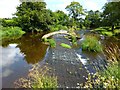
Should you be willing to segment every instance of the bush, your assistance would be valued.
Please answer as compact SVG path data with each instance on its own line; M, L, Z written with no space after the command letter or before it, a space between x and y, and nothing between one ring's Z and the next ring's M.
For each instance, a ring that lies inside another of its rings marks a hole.
M87 35L85 38L86 39L82 41L81 45L83 50L87 50L92 51L101 52L102 50L102 46L98 40L97 37L91 35Z
M21 28L17 27L2 27L0 31L0 38L1 36L0 40L5 40L6 39L10 40L13 39L17 39L21 37L25 32L24 31L23 32Z
M6 27L15 26L17 25L17 22L15 20L11 19L5 20L3 18L2 22L2 26Z

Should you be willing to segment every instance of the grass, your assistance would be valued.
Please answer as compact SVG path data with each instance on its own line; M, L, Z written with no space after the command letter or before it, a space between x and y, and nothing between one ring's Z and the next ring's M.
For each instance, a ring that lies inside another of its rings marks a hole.
M110 36L116 35L120 33L120 29L116 29L115 27L114 32L112 32L110 27L101 27L97 28L91 31L96 32L96 31L103 35Z
M115 29L114 31L115 35L120 34L120 29Z
M82 83L81 86L83 88L93 88L97 90L98 89L102 90L105 89L110 90L108 89L112 90L110 89L120 90L120 85L119 87L120 83L120 69L119 65L120 57L120 51L118 46L114 45L113 46L115 47L106 47L105 51L105 55L107 59L108 63L108 64L107 68L103 71L99 71L95 74L92 76L89 74L88 73L88 78L84 85Z
M104 35L109 36L113 36L114 34L112 32L108 31L102 31L101 34Z
M102 46L96 36L88 35L84 38L86 39L82 41L81 46L83 50L93 51L97 52L101 52L102 50Z
M48 42L51 47L56 47L56 43L54 39L45 39L44 42Z
M31 88L32 89L33 88L34 89L40 88L43 89L41 88L46 89L52 88L53 89L57 88L58 84L57 86L57 77L55 76L49 76L47 75L47 71L50 70L47 66L40 67L36 66L29 72L29 73L27 77L25 78L20 78L20 79L15 81L14 83L16 88Z
M7 40L16 39L20 38L23 34L25 34L24 30L23 32L21 28L17 27L1 27L0 30L0 40Z
M63 43L60 44L60 45L65 48L71 49L71 46L67 44Z

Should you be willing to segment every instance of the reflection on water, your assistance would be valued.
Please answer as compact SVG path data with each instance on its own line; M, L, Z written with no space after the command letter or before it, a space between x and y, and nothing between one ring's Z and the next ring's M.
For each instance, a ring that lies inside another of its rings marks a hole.
M41 35L36 36L29 34L25 35L24 36L17 40L11 41L7 41L1 44L3 45L1 47L0 45L0 49L2 49L2 63L0 63L0 66L2 66L2 71L0 73L0 79L2 75L2 87L6 87L11 88L9 87L14 87L13 84L14 81L19 78L27 75L28 71L31 67L31 64L34 64L39 62L43 59L46 52L47 46L43 44L40 40Z
M12 41L11 42L9 41L2 44L4 45L1 45L7 49L8 47L7 48L8 44L10 47L11 45L14 46L14 45L8 43L16 43L17 44L16 47L16 51L18 47L20 49L20 53L24 56L24 60L26 60L28 64L33 64L37 63L41 60L42 60L46 52L47 46L41 42L39 34L38 36L30 35L32 34L28 34L24 36L18 40Z

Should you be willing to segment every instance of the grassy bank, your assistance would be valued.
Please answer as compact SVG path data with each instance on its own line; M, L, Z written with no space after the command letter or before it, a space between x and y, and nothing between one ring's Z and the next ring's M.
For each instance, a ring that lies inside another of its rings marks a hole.
M2 27L1 25L0 32L0 40L4 40L2 41L7 40L16 39L20 38L23 34L25 34L24 30L23 32L21 28L17 27Z
M92 76L93 75L88 74L87 81L84 85L82 83L81 86L83 88L91 88L97 90L97 89L101 90L105 89L110 90L108 89L112 90L110 89L120 90L120 85L119 87L120 81L120 69L119 65L120 57L119 53L120 55L120 51L118 47L119 46L114 45L114 48L108 47L107 46L105 50L105 54L108 64L108 66L103 70L105 71L99 71Z
M96 32L97 32L103 35L110 36L112 36L120 34L120 29L117 29L117 26L112 33L112 31L110 27L100 27L95 29L91 31Z

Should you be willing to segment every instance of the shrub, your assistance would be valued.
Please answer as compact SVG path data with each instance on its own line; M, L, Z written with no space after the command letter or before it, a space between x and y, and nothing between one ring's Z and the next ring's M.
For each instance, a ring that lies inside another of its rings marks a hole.
M81 45L83 50L95 51L98 52L102 51L102 46L98 40L97 37L91 35L88 35L84 38L86 39L82 41Z
M23 32L21 28L17 27L2 27L0 31L0 38L1 36L0 40L8 39L9 40L13 39L17 39L21 37L25 32L24 31Z

